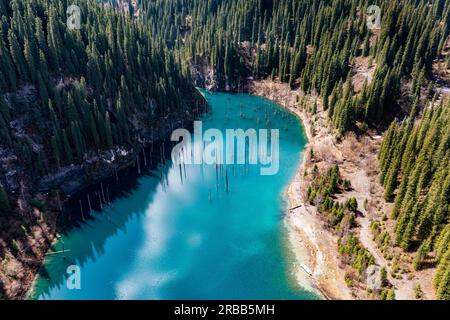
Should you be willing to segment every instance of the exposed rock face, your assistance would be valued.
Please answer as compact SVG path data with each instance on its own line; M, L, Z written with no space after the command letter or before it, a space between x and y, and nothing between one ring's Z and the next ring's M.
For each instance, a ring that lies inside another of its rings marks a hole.
M207 60L201 57L197 57L190 61L189 64L192 76L194 80L196 86L200 87L204 87L207 91L214 91L219 89L219 85L216 74L214 69L209 65Z
M37 190L41 192L47 192L53 189L60 188L64 193L68 194L72 194L74 190L68 186L76 184L80 186L84 184L84 173L81 165L72 165L67 167L62 168L57 172L51 175L46 176L41 179L38 183Z
M169 117L154 130L142 127L137 128L140 133L139 137L132 146L116 146L109 150L104 151L100 153L91 152L86 155L82 165L72 165L61 168L51 174L41 178L37 183L37 191L42 192L48 192L55 189L61 190L65 195L70 196L80 191L85 187L91 184L98 182L111 176L121 169L133 164L137 156L144 146L154 142L162 141L168 137L175 128L187 126L189 121L193 120L192 115L185 115L183 119L180 115L173 115Z
M37 103L38 101L38 97L36 87L32 85L25 85L17 90L16 92L10 93L6 93L4 96L6 102L8 103L13 100L17 103L22 103L31 105Z
M235 65L245 69L244 75L239 73L237 69L233 71L237 73L230 78L227 76L222 74L218 74L216 68L210 65L208 59L202 56L197 56L189 61L189 64L192 77L196 86L204 88L209 91L240 92L247 92L249 88L249 80L251 80L250 71L251 67L250 60L247 56L249 49L244 50L244 48L238 52L241 60Z
M57 220L64 204L68 197L90 186L112 176L117 172L135 163L138 155L146 146L168 139L174 129L182 127L188 128L197 115L204 110L205 101L200 93L194 92L192 96L186 98L179 109L171 111L162 117L152 119L150 123L144 112L132 114L128 120L131 133L131 138L127 144L113 147L109 150L89 150L81 161L59 168L55 166L47 169L48 174L44 176L25 166L23 155L5 146L0 146L0 184L8 194L12 213L5 215L0 211L0 294L0 299L21 299L26 295L41 264L47 251L58 232ZM4 94L6 105L19 104L25 106L27 111L11 120L9 124L13 135L30 146L33 153L48 152L49 144L42 132L48 131L49 121L41 121L37 124L33 117L33 109L38 106L39 101L36 89L32 86L25 86L16 92ZM66 78L59 82L60 86L70 85L75 80ZM153 100L148 106L149 110L157 109ZM194 103L198 108L193 108Z
M10 151L0 148L0 182L10 195L15 214L5 221L0 213L0 259L0 299L21 299L26 295L41 264L48 250L58 231L56 222L59 213L67 197L73 195L92 184L100 182L121 170L135 163L137 156L146 145L167 139L175 128L182 127L188 127L194 118L192 114L180 114L168 116L153 129L140 128L141 136L135 138L132 144L113 148L99 153L93 152L88 153L81 164L76 164L56 169L50 174L44 177L34 177L21 166L19 158Z

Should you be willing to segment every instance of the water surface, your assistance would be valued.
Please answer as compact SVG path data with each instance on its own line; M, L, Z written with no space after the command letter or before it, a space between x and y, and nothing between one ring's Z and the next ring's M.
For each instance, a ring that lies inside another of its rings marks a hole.
M294 274L295 260L289 246L283 220L286 205L282 194L299 165L300 155L306 143L302 129L297 119L272 102L256 96L204 93L212 110L202 119L204 129L211 128L225 129L270 128L280 129L280 172L273 176L261 176L259 166L239 165L223 167L217 172L216 166L188 165L180 174L180 168L169 164L139 178L137 186L101 210L92 214L95 218L67 232L53 249L57 251L63 248L71 252L49 256L46 260L36 284L33 297L41 299L313 299L317 297L301 288L296 282ZM81 290L69 290L66 285L66 268L70 265L78 265L81 269ZM228 176L228 194L226 190L226 176Z

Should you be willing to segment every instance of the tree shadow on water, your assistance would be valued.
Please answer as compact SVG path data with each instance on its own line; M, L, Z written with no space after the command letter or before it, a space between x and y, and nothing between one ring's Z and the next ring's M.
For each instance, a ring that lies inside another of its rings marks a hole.
M126 232L128 222L137 216L144 215L148 206L160 185L165 184L171 165L167 155L165 160L160 154L170 155L171 145L166 143L163 153L158 152L160 144L154 152L146 149L146 157L140 154L140 168L136 165L124 169L113 176L90 186L77 193L69 199L58 221L59 228L61 235L58 242L53 246L39 272L39 279L30 298L38 298L48 296L52 290L66 285L67 273L67 268L73 264L81 268L89 261L95 262L97 257L105 253L105 245L108 239L116 235L121 231Z

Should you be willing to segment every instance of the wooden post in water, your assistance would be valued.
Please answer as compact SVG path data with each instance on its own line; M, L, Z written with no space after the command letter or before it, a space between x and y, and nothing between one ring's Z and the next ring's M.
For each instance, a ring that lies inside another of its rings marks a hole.
M150 165L154 164L153 163L152 160L153 162L153 143L152 141L149 155L150 157Z
M140 162L139 154L138 152L137 159L136 158L137 165L138 175L142 174L141 173Z
M103 184L101 181L101 190L103 201L106 205L106 201L103 185Z
M100 209L103 209L102 198L101 197L100 190L96 192L97 194L99 199Z
M228 178L228 170L226 167L225 171L226 179L226 193L230 192L229 191Z
M85 220L83 210L82 203L80 199L79 201L81 216L82 220L84 221Z
M109 190L110 189L106 188L107 193L108 205L111 201L110 200Z
M93 212L92 211L92 208L89 193L87 196L89 208L89 213Z
M146 168L147 166L147 161L146 157L145 146L143 150L144 165Z
M218 171L218 167L217 162L215 166L216 172L216 186L218 192L219 190L219 180Z
M58 191L57 192L58 206L60 211L62 211L62 206L60 198L60 195Z
M179 171L181 184L183 184L183 176L181 162L179 165Z

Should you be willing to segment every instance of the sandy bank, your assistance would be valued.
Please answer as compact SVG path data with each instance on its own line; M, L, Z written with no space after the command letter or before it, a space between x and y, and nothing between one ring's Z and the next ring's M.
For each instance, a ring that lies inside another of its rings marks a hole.
M252 82L251 90L253 94L265 97L283 106L300 118L303 124L308 143L302 155L301 165L285 192L289 206L285 222L289 232L289 239L297 259L296 272L297 279L302 286L314 291L320 291L327 299L353 299L350 289L346 286L344 278L344 270L339 267L340 263L337 251L337 239L324 226L314 207L307 204L302 197L307 187L303 177L306 166L310 163L309 155L312 148L327 144L328 135L325 130L316 131L314 138L310 116L305 112L295 107L297 103L296 99L300 92L292 91L288 85L265 81Z
M285 193L289 206L285 221L289 231L289 238L297 259L296 274L300 284L307 287L317 287L328 299L377 299L377 296L368 292L365 284L357 281L349 287L345 279L346 275L354 278L354 271L349 265L344 263L337 249L337 237L327 225L322 214L318 213L316 207L305 201L308 187L312 180L311 173L315 165L320 175L334 164L339 165L341 175L351 183L353 190L337 195L337 200L342 202L351 197L357 198L359 215L356 220L357 226L352 229L358 234L361 243L374 256L376 265L387 268L389 282L394 286L397 299L415 299L415 287L420 286L423 291L423 299L434 299L434 291L431 287L433 268L416 272L412 267L413 254L404 252L392 244L384 253L374 240L370 225L375 220L394 238L395 221L382 219L383 214L387 214L392 211L392 204L384 201L384 191L379 182L380 171L377 156L383 138L378 135L364 135L357 137L350 133L338 141L330 128L327 112L322 110L321 100L314 96L305 96L298 90L293 90L286 84L276 83L269 80L252 82L251 89L252 94L263 96L283 106L301 119L308 139L308 143L302 156L301 165ZM394 272L392 261L386 254L397 257L401 272ZM314 115L297 106L302 105L310 107L316 102L318 109ZM311 149L315 152L312 159Z

